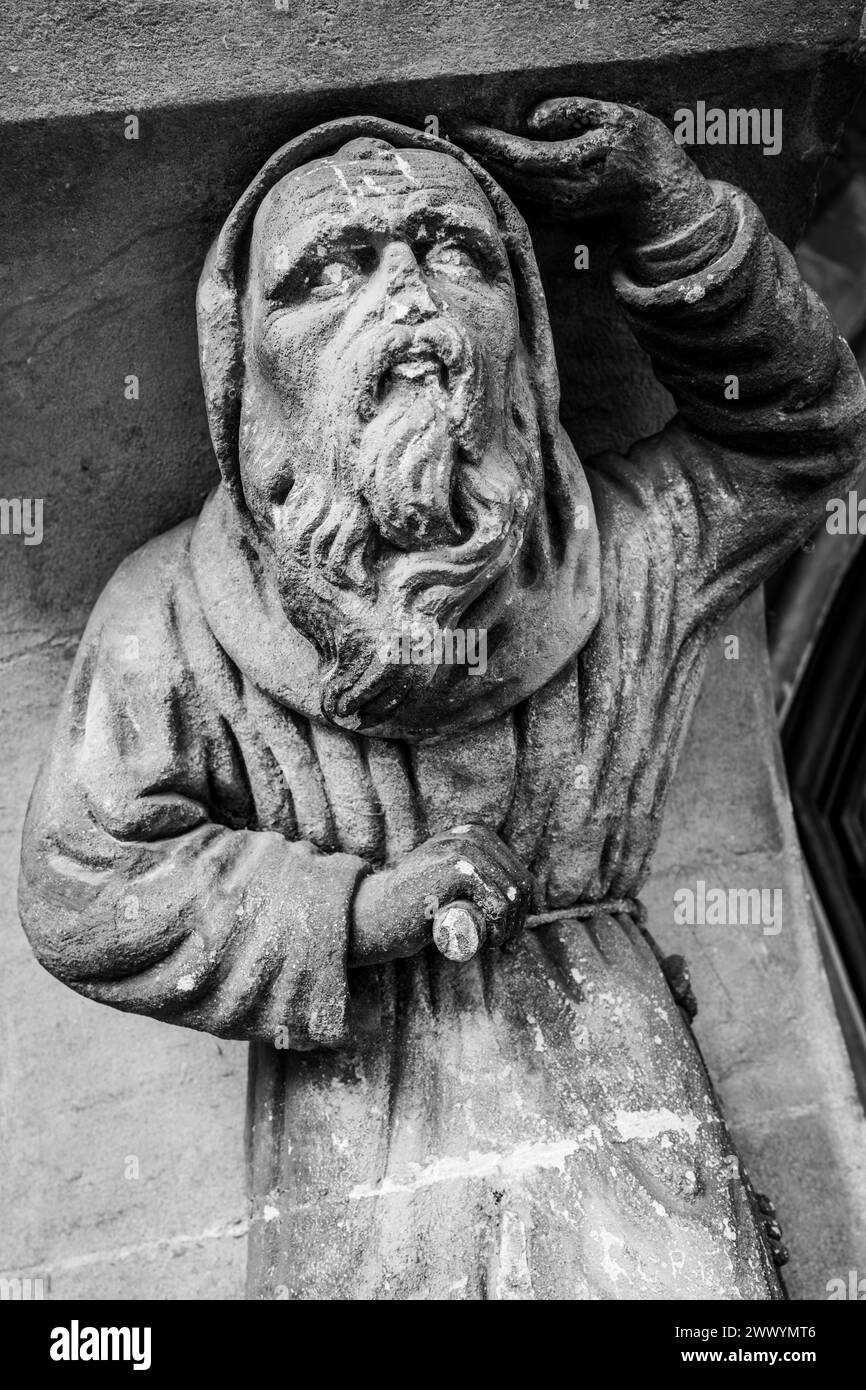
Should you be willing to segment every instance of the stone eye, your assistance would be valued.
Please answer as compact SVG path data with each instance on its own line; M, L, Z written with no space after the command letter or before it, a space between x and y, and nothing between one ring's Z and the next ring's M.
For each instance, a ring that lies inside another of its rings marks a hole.
M425 259L428 266L434 271L449 274L458 274L466 270L477 271L478 267L477 262L467 247L457 243L446 243L433 246L428 252Z
M327 297L345 291L357 280L360 269L357 265L343 260L336 260L327 263L310 276L310 290L318 297Z

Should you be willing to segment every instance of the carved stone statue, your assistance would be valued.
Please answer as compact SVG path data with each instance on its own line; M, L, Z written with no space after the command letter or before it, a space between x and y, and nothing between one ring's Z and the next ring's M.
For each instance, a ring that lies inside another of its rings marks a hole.
M705 179L659 121L628 107L577 99L543 103L523 139L465 123L446 141L373 117L333 120L288 143L270 159L230 213L201 274L198 303L202 377L221 481L198 516L146 545L118 568L89 621L26 824L20 913L39 961L82 995L253 1045L250 1114L252 1216L250 1296L303 1298L777 1298L782 1295L754 1196L736 1157L686 1020L635 902L649 869L667 791L717 623L798 544L863 464L865 394L853 357L746 195ZM558 378L545 301L527 227L491 172L569 217L615 214L622 237L612 276L619 304L679 411L660 435L581 464L558 419ZM416 660L418 634L432 651L483 636L485 660Z

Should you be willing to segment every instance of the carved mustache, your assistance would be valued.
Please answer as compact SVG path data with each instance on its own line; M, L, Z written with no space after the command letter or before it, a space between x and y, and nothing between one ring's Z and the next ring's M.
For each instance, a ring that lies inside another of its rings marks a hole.
M453 475L460 451L469 458L480 455L484 430L484 376L482 358L465 332L444 316L418 325L378 323L355 341L341 365L352 399L355 428L349 427L353 478L345 480L352 491L359 491L370 508L380 535L399 549L459 544L465 537L466 518L453 515Z
M357 413L365 423L377 414L388 385L393 385L396 379L409 380L435 376L436 383L451 400L455 415L459 417L471 410L478 392L481 364L479 356L468 337L449 320L442 318L417 325L393 324L370 333L362 339L354 364L354 370L357 375Z

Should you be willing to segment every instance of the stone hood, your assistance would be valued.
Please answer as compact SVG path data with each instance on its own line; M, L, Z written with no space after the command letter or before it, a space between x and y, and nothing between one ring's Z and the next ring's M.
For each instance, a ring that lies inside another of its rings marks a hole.
M345 727L389 737L422 737L474 726L514 706L550 680L584 644L597 622L600 604L599 545L590 492L578 458L559 421L559 383L547 308L528 228L508 196L475 160L451 142L372 116L358 116L322 124L284 145L269 159L235 205L206 258L197 297L201 369L211 435L223 482L204 508L193 543L193 564L205 611L217 637L237 665L283 703L313 718L323 719L318 652L292 625L259 559L255 529L246 508L239 472L238 435L244 376L244 351L240 303L241 272L253 218L266 193L288 172L360 136L385 139L396 148L432 149L449 155L468 167L493 209L510 262L518 302L522 344L527 357L538 416L545 493L532 522L534 549L544 560L531 585L518 582L515 564L472 608L472 625L488 629L487 673L441 672L425 695L390 712L385 723L366 717L364 709L341 722Z

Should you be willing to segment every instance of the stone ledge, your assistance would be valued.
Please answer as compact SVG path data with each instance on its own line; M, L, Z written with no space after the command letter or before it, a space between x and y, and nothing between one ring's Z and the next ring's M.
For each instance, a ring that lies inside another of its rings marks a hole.
M315 7L288 0L291 9L276 9L277 0L198 0L194 3L142 0L70 7L66 0L23 0L6 20L5 96L0 102L0 119L13 121L125 111L274 94L299 96L386 81L398 74L400 82L555 72L566 57L576 74L589 78L611 62L652 71L661 61L726 55L735 69L738 50L759 55L766 73L814 65L824 53L854 51L860 31L862 0L733 0L699 9L680 0L588 0L587 9L575 9L574 0L532 5L523 0L500 0L493 6L457 5L451 0L424 0L418 7L391 0L360 6L356 0L329 0Z

